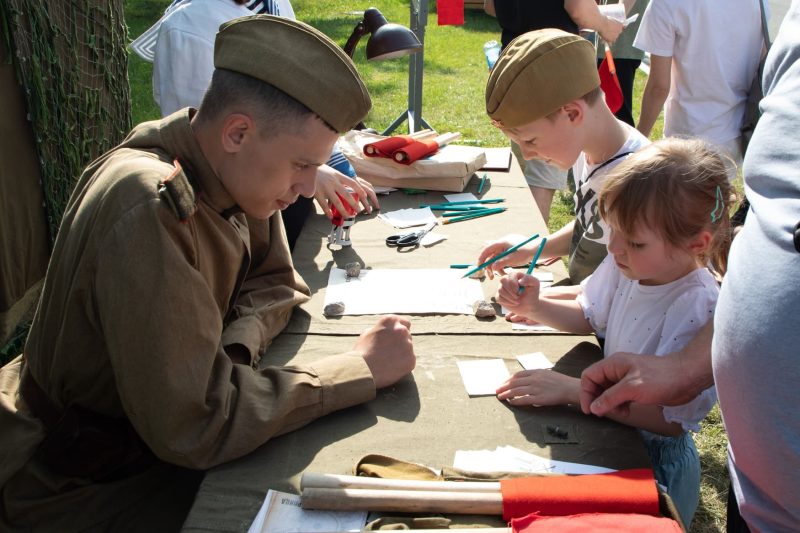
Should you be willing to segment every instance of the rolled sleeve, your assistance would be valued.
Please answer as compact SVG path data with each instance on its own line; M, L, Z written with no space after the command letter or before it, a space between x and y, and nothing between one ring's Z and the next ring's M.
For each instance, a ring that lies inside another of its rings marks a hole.
M324 414L372 400L376 395L375 383L366 361L356 352L348 352L341 355L325 358L310 365L319 378L322 386L322 410Z

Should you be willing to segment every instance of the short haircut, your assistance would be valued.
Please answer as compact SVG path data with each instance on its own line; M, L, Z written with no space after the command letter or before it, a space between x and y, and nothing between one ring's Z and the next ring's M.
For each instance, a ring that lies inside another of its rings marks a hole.
M317 115L302 103L270 84L250 76L229 70L217 68L213 73L211 82L200 105L199 116L201 120L213 120L227 113L243 113L248 115L259 124L269 124L270 127L261 129L268 137L278 133L299 133L308 118ZM331 130L335 130L326 123Z
M596 103L604 98L604 94L601 88L598 86L582 96L578 99L582 100L590 107L594 106ZM556 116L561 108L547 115L546 118L551 121L554 121Z

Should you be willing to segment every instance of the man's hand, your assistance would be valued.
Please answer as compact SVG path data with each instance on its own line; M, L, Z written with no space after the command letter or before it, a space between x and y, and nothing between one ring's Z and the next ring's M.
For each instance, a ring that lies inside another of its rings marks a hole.
M361 212L361 204L366 212L371 214L373 206L379 208L379 202L371 184L359 177L353 178L347 176L327 165L322 165L317 172L315 199L329 218L332 216L330 205L334 205L343 214L348 212L339 197L344 198L351 209L356 212ZM354 200L348 189L358 194L358 201Z
M409 373L414 369L416 361L412 343L409 320L393 315L389 315L380 318L375 325L361 334L354 349L361 352L372 374L377 389L391 385Z
M681 359L675 354L659 356L624 353L617 353L592 365L583 371L581 378L581 389L580 393L581 407L585 413L600 416L615 412L627 416L630 402L635 402L654 405L678 405L688 402L696 396L698 392L690 388L689 379L682 370Z
M711 346L713 334L713 323L711 319L681 351L661 356L621 353L617 353L589 367L582 372L580 396L582 411L600 416L615 411L623 416L628 414L628 402L662 405L679 405L689 402L705 389L713 385L713 374L711 360Z

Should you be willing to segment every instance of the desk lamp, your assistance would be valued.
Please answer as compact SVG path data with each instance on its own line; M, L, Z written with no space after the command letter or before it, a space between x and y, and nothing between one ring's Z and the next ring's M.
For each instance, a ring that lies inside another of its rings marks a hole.
M370 7L365 11L362 20L358 22L343 48L346 54L352 58L357 44L364 35L371 34L367 43L366 54L367 60L378 60L395 58L411 54L416 54L422 51L423 45L413 31L403 26L388 22L378 9ZM366 129L362 121L354 129Z
M367 43L366 56L368 60L376 60L389 59L419 52L422 48L422 44L414 33L404 26L388 22L378 9L370 7L366 10L362 19L355 27L344 47L344 51L352 58L355 48L361 37L367 34L371 34Z

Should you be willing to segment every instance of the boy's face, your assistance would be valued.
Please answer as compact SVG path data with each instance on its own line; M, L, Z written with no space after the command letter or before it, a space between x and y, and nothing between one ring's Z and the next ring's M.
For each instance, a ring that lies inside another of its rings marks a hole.
M299 196L310 197L314 196L317 168L329 158L332 147L338 137L337 133L331 130L317 117L309 115L304 126L296 133L284 132L269 136L265 135L256 124L227 165L226 171L221 177L228 192L245 213L257 219L267 219L276 211L284 209L297 200Z
M577 136L578 132L576 126L582 114L573 110L571 106L564 106L555 113L548 117L543 117L527 124L513 128L502 128L503 132L513 141L519 145L523 156L526 160L537 159L565 170L569 169L575 162L582 151L581 144Z

